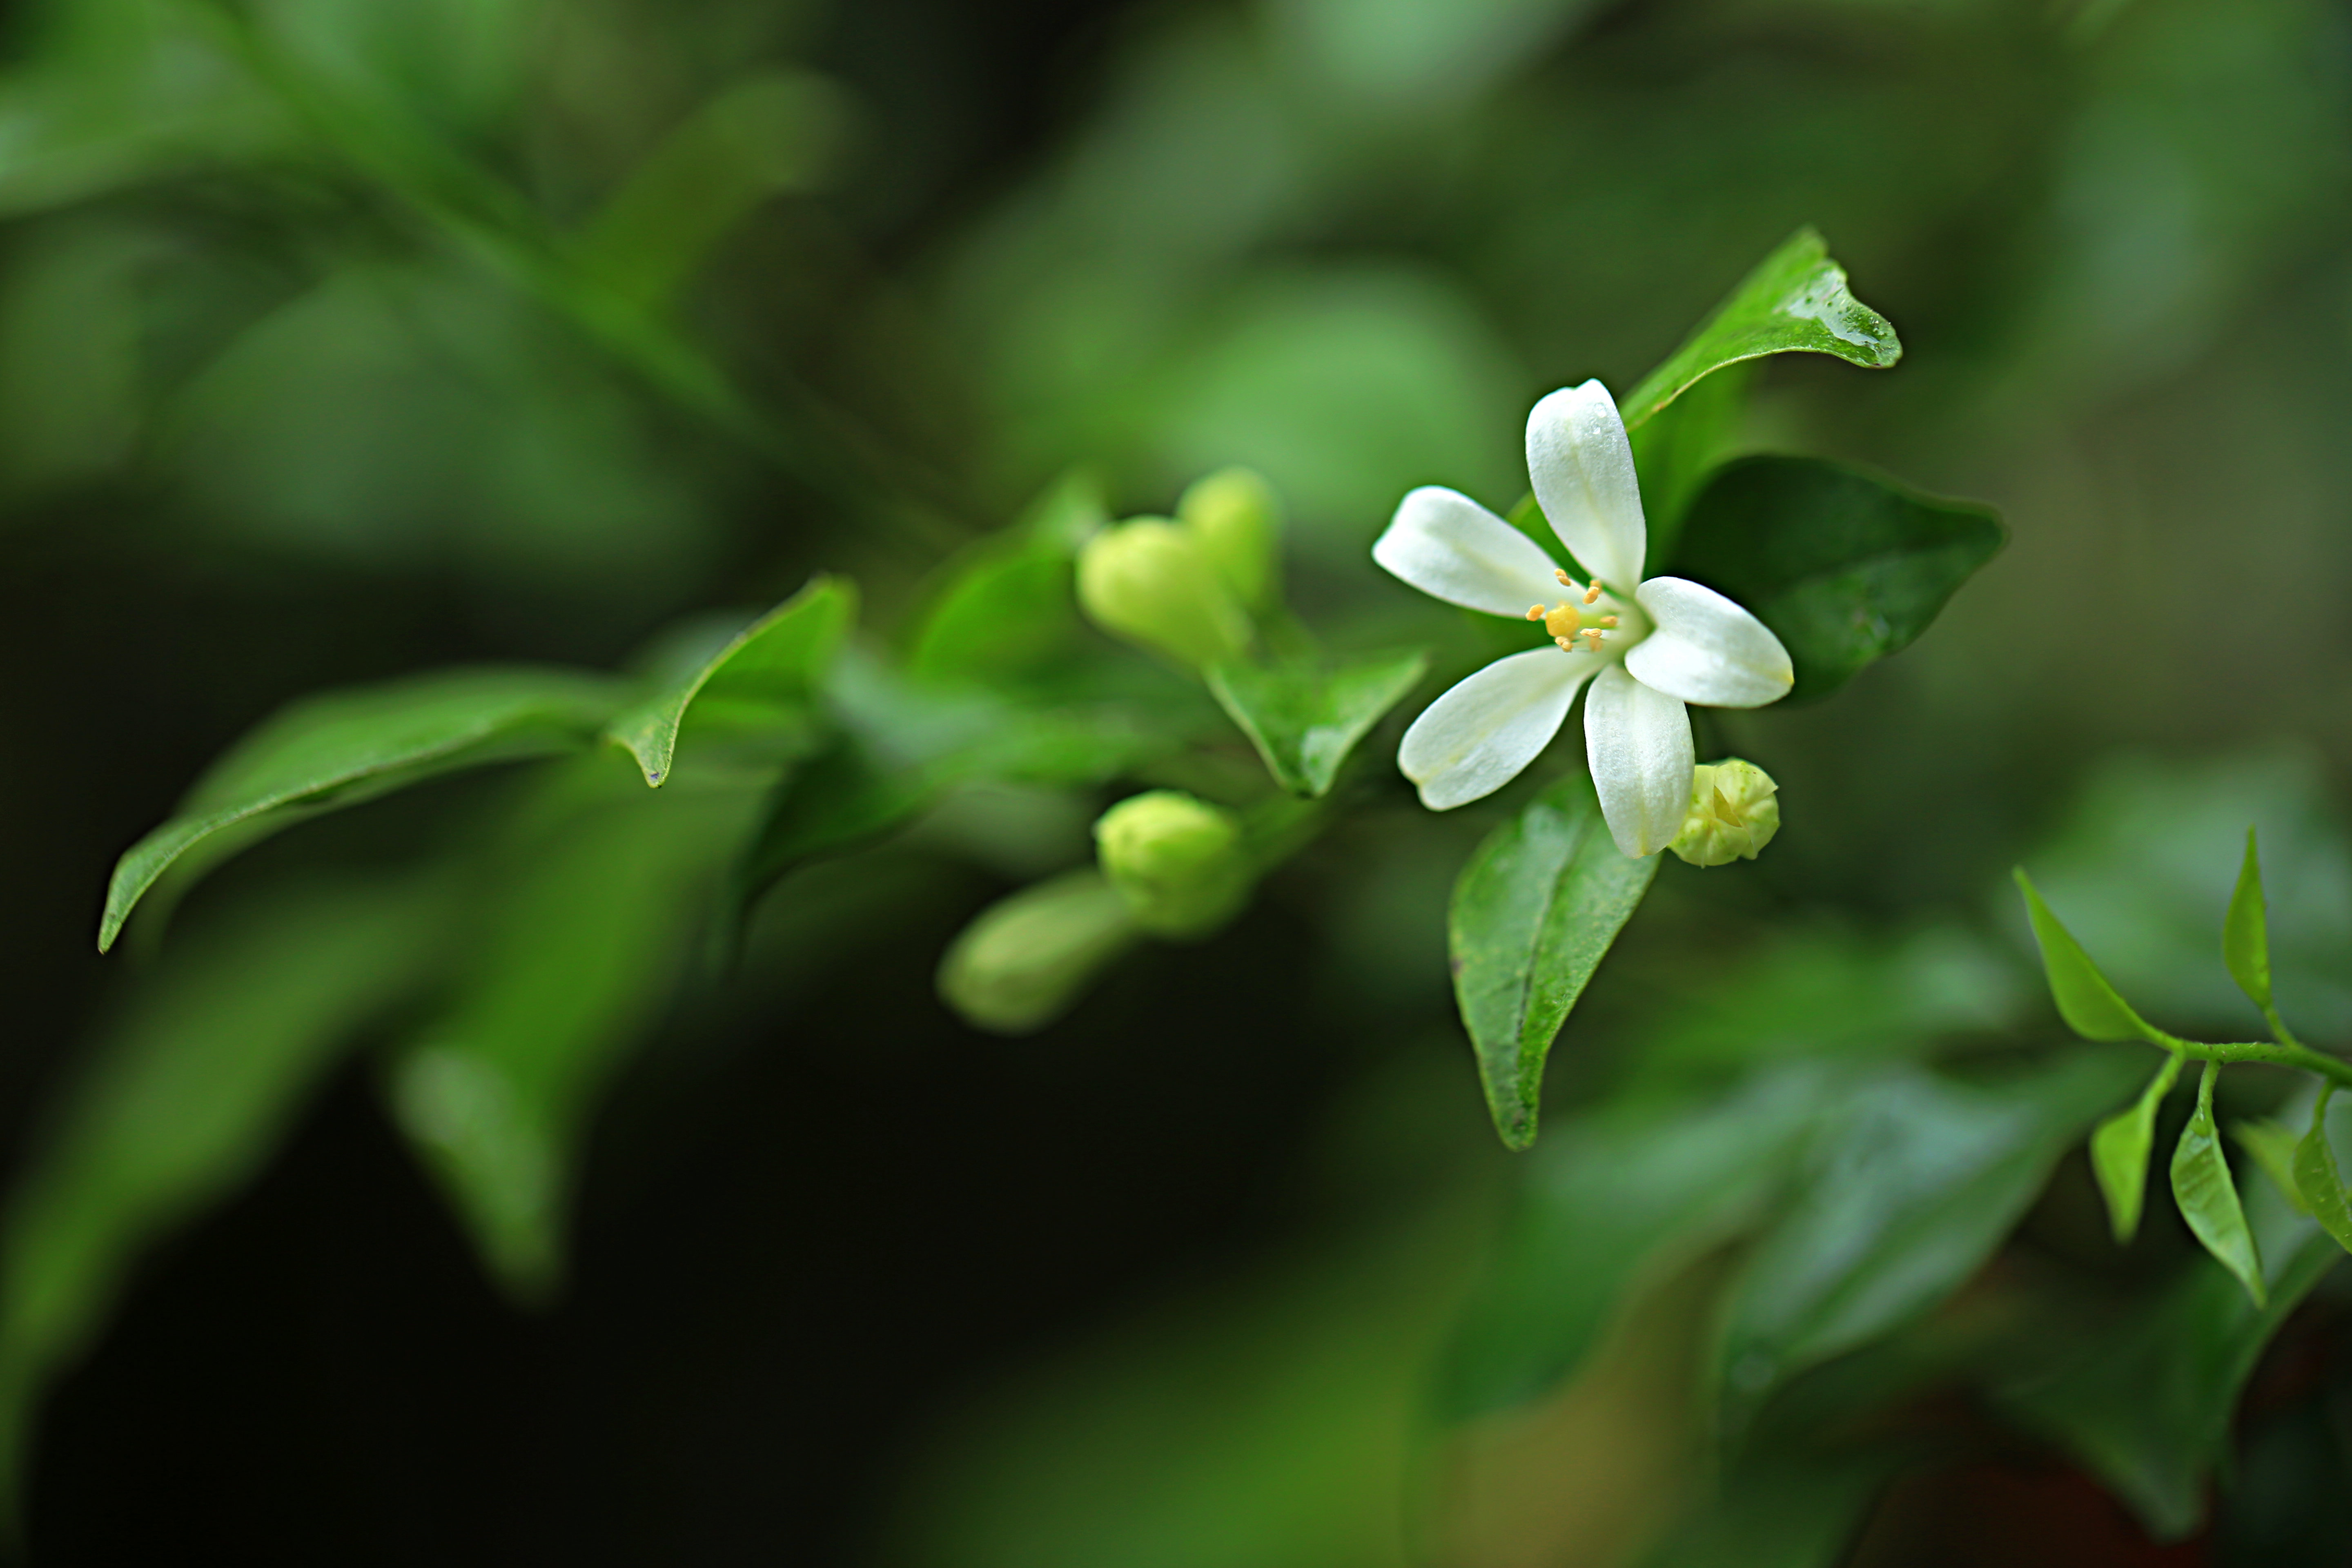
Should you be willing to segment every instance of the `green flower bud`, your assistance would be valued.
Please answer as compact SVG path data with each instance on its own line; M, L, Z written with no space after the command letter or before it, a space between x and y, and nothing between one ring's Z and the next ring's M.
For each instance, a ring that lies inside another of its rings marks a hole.
M1250 622L1195 533L1165 519L1143 518L1118 524L1096 533L1082 549L1077 563L1077 595L1087 616L1108 633L1199 667L1237 657L1250 641Z
M1282 513L1279 500L1266 481L1252 469L1231 467L1199 479L1185 491L1176 509L1177 519L1195 534L1212 563L1235 596L1252 609L1265 609L1276 597Z
M1682 827L1669 847L1685 862L1701 867L1723 866L1738 858L1753 859L1776 834L1780 824L1776 783L1759 768L1743 760L1731 759L1714 764L1700 764L1694 771L1692 799Z
M1181 938L1204 935L1226 922L1245 901L1253 879L1249 856L1244 847L1239 821L1232 812L1177 791L1160 790L1133 796L1110 808L1095 825L1099 865L1140 928L1160 936Z
M1088 867L1032 886L989 906L972 920L944 954L936 980L940 994L966 1022L987 1031L1011 1035L1030 1033L1051 1023L1073 1005L1092 978L1134 940L1136 926L1123 897Z

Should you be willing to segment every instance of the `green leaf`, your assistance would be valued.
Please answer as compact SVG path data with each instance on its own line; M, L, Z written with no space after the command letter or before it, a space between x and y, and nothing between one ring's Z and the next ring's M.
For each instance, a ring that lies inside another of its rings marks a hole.
M1045 492L1014 527L979 542L949 562L907 642L906 672L918 679L936 682L1002 682L1062 673L1083 633L1075 599L1075 558L1082 541L1110 520L1099 486L1090 476L1081 473L1066 476Z
M2266 925L2266 910L2254 827L2248 827L2245 857L2226 914L2223 940L2224 963L2239 986L2257 1006L2268 1010L2273 1005L2271 966Z
M99 950L110 950L132 909L169 868L187 857L175 880L182 888L224 858L310 813L352 805L455 769L584 749L614 710L621 688L605 678L554 669L485 668L454 670L308 698L286 709L240 741L197 782L173 818L142 838L121 858L110 879L99 934Z
M855 585L844 578L819 575L787 601L748 627L709 660L665 692L613 721L607 737L635 756L649 786L659 787L669 777L681 728L691 711L700 725L760 742L789 738L805 721L815 692L848 635L857 607Z
M1702 380L1691 392L1631 434L1631 439L1647 528L1648 560L1662 563L1673 560L1686 512L1736 434L1745 415L1753 368L1742 364Z
M1776 1454L1742 1467L1705 1507L1682 1521L1640 1561L1648 1568L1833 1568L1846 1561L1874 1501L1905 1456L1901 1450L1883 1444L1876 1450L1854 1454Z
M2115 1237L2119 1243L2128 1243L2135 1237L2144 1207L2147 1176L2158 1109L2179 1078L2184 1058L2174 1053L2153 1078L2132 1105L2100 1122L2091 1139L2090 1152L2094 1172L2109 1213Z
M1478 846L1455 882L1449 910L1449 943L1458 1008L1473 1044L1491 1114L1505 1144L1517 1150L1529 1147L1536 1135L1541 1080L1549 1048L1577 999L1655 876L1659 856L1631 859L1619 852L1606 828L1591 779L1580 773L1554 783Z
M1728 1307L1720 1353L1723 1425L1734 1433L1745 1427L1768 1396L1797 1373L1886 1333L1938 1301L1974 1274L2038 1195L2056 1162L2128 1079L2129 1061L2110 1053L2075 1052L2036 1072L1979 1088L1910 1068L1869 1080L1824 1113L1805 1177L1748 1261Z
M1620 403L1628 429L1638 427L1701 378L1726 365L1782 352L1822 352L1868 368L1890 367L1901 358L1902 347L1890 322L1851 295L1844 270L1828 257L1825 240L1808 226L1798 231L1754 268L1690 337Z
M228 1197L263 1167L308 1094L370 1024L428 977L449 915L446 889L404 881L308 889L205 925L139 978L130 1009L79 1070L18 1177L0 1235L0 1489L20 1481L33 1401L100 1331L138 1257L163 1237Z
M2347 1251L2352 1251L2352 1209L2326 1134L2326 1117L2334 1091L2333 1084L2323 1086L2315 1105L2311 1128L2294 1147L2289 1163L2294 1189L2305 1212L2315 1217L2328 1236Z
M1818 1114L1826 1078L1809 1063L1768 1073L1711 1101L1604 1107L1557 1126L1532 1159L1493 1263L1465 1312L1439 1373L1438 1402L1447 1419L1465 1419L1539 1397L1579 1367L1636 1280L1659 1279L1748 1225L1787 1177L1791 1159Z
M2195 1531L2207 1506L2209 1472L2224 1450L2239 1395L2270 1339L2307 1292L2343 1255L2335 1242L2265 1185L2251 1190L2246 1215L2261 1257L2268 1259L2267 1306L2258 1307L2235 1278L2222 1270L2193 1264L2157 1295L2135 1297L2122 1319L2095 1321L2075 1339L2059 1339L1996 1396L2023 1424L2055 1439L2126 1500L2159 1539L2178 1539Z
M2281 1195L2300 1213L2311 1212L2298 1187L2292 1163L2299 1140L2294 1130L2268 1118L2238 1119L2230 1125L2230 1132L2243 1152L2252 1158Z
M580 1148L600 1089L658 1019L719 889L722 870L759 802L754 791L704 788L648 795L602 766L555 773L493 854L465 942L472 961L442 1011L400 1049L387 1077L394 1117L455 1204L494 1279L520 1304L544 1304L562 1281L563 1223Z
M1727 595L1759 616L1788 647L1797 674L1790 699L1802 701L1828 695L1865 666L1906 647L1929 626L1961 584L2002 548L2006 531L1995 513L1985 507L1928 496L1857 469L1811 457L1756 456L1725 464L1690 507L1673 561L1673 571Z
M2170 1047L2173 1042L2148 1026L2122 1000L2100 971L2048 908L2022 868L2017 868L2012 874L2026 900L2032 924L2043 961L2046 979L2062 1018L2081 1037L2096 1042L2140 1038Z
M1366 657L1327 668L1299 664L1270 666L1234 660L1207 670L1209 688L1225 711L1249 738L1277 784L1296 795L1318 798L1328 793L1350 751L1419 681L1428 667L1426 655L1418 650Z
M716 94L674 130L640 163L584 231L575 252L579 265L617 293L643 308L665 308L728 234L760 205L778 194L806 188L824 173L838 139L844 107L832 84L806 72L759 71Z
M2243 1283L2257 1308L2264 1304L2264 1285L2257 1246L2240 1203L2238 1193L2217 1134L2210 1100L2219 1064L2208 1061L2200 1082L2197 1107L2182 1134L2171 1162L2171 1186L2181 1215L2205 1248Z

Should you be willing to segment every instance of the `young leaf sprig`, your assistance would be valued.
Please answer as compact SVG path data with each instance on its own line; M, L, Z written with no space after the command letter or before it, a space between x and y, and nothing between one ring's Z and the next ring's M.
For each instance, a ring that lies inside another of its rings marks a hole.
M2302 1069L2322 1079L2310 1129L2294 1144L2288 1161L2288 1198L2352 1252L2352 1205L2326 1139L2326 1116L2335 1088L2352 1083L2352 1062L2310 1048L2283 1021L2273 998L2266 915L2255 833L2250 827L2243 864L2223 923L2223 959L2233 979L2262 1013L2273 1036L2269 1042L2203 1043L2176 1037L2148 1023L2135 1011L2053 912L2021 867L2015 871L2042 957L2047 982L2061 1016L2078 1036L2093 1041L2143 1040L2167 1052L2168 1059L2133 1103L2103 1121L2090 1141L2093 1164L2118 1242L2129 1242L2138 1226L2158 1108L2190 1058L2201 1062L2196 1105L2169 1163L2170 1186L2182 1217L2204 1247L2242 1282L2258 1307L2266 1298L2263 1266L2224 1153L2213 1115L2213 1089L2222 1065L2251 1062Z

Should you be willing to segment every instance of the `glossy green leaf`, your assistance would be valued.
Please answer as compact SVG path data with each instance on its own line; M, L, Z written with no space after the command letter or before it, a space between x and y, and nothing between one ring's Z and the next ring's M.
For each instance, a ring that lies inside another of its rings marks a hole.
M2111 1053L2077 1052L2014 1079L1979 1088L1907 1068L1864 1083L1824 1113L1800 1189L1784 1204L1779 1221L1756 1247L1727 1310L1719 1362L1724 1425L1734 1433L1745 1426L1766 1398L1793 1375L1885 1334L1940 1300L1974 1274L2038 1195L2055 1163L2137 1070L2127 1059Z
M1809 1063L1768 1073L1711 1101L1600 1108L1556 1126L1531 1160L1491 1267L1467 1308L1440 1370L1437 1399L1444 1416L1462 1420L1539 1397L1576 1370L1636 1280L1658 1278L1751 1224L1789 1174L1791 1159L1818 1114L1830 1080Z
M265 1164L308 1094L371 1023L423 983L439 954L449 906L438 889L409 881L302 889L205 926L142 975L128 1012L97 1046L18 1174L0 1240L0 1489L19 1481L33 1400L101 1329L131 1268L149 1246L233 1194Z
M1045 491L1019 523L963 551L944 568L906 645L906 671L916 679L939 682L1006 682L1066 672L1083 631L1075 604L1075 558L1084 539L1110 521L1098 483L1084 473L1068 476Z
M2311 1213L2299 1189L2293 1164L2299 1136L2291 1129L2270 1118L2238 1119L2228 1127L2229 1133L2242 1150L2254 1161L2273 1186L2299 1213Z
M1670 569L1727 595L1756 615L1785 644L1796 669L1791 699L1801 701L1828 695L1865 666L1905 648L1931 625L1957 588L2002 548L2007 534L1996 513L1985 507L1928 496L1865 472L1820 458L1755 455L1719 468L1688 510Z
M614 720L607 736L635 757L648 785L658 787L669 778L681 728L691 712L699 725L761 742L787 739L804 720L815 691L845 641L856 611L856 590L845 578L820 576L739 635L709 659L658 696Z
M1844 270L1830 258L1820 233L1809 227L1799 230L1757 266L1692 335L1619 403L1629 429L1639 427L1701 378L1726 365L1783 352L1822 352L1871 369L1891 366L1900 359L1903 349L1890 322L1852 296Z
M758 804L753 791L686 788L652 796L604 767L582 767L553 775L496 848L465 935L470 963L442 1010L397 1053L387 1079L394 1118L450 1196L492 1276L520 1303L543 1303L561 1284L564 1220L579 1152L599 1093L625 1057L656 1024L720 892L723 868Z
M1738 364L1701 380L1689 393L1630 434L1647 529L1647 559L1654 564L1673 561L1686 513L1737 434L1747 410L1754 367Z
M2184 1058L2171 1055L2131 1106L2100 1122L2089 1143L2094 1173L2109 1213L2115 1237L2119 1243L2127 1243L2135 1237L2143 1211L2155 1119L2161 1102L2178 1080Z
M2244 860L2224 919L2223 952L2227 967L2239 986L2258 1007L2267 1009L2273 1005L2271 967L2266 922L2266 910L2254 828L2249 826Z
M1554 1038L1619 931L1640 903L1656 872L1659 856L1631 859L1618 851L1603 822L1591 779L1580 773L1554 783L1479 845L1456 880L1449 908L1449 944L1457 1005L1471 1039L1494 1124L1507 1147L1524 1150L1535 1139L1544 1065Z
M2223 1454L2240 1394L2273 1334L2343 1252L2313 1221L2298 1215L2267 1184L2251 1188L2245 1212L2260 1256L2267 1260L2267 1306L2259 1306L2231 1273L2195 1262L2158 1293L2128 1297L2121 1318L2093 1322L2073 1342L2060 1342L1997 1396L2012 1415L2058 1442L2126 1501L2159 1539L2178 1539L2195 1531L2206 1510L2210 1470Z
M2030 919L2043 961L2046 981L2062 1018L2078 1036L2095 1042L2141 1038L2166 1045L2164 1037L2146 1025L2123 1000L2047 906L2021 867L2013 870L2013 876L2027 902Z
M2327 1136L2326 1118L2335 1090L2332 1085L2324 1086L2315 1107L2311 1127L2294 1146L2289 1163L2293 1186L2304 1211L2315 1218L2328 1236L2347 1251L2352 1251L2352 1208Z
M2265 1289L2257 1245L2244 1215L2238 1192L2220 1142L2212 1112L2212 1089L2219 1065L2209 1061L2200 1079L2197 1105L2174 1152L2170 1167L2172 1192L2183 1217L2204 1247L2242 1283L2258 1308L2263 1304Z
M110 949L132 909L175 862L184 862L174 882L184 884L223 858L309 813L352 805L454 769L584 749L614 710L622 688L605 678L569 671L517 668L454 670L305 699L278 714L239 742L198 781L172 818L122 855L111 877L99 934L100 951Z
M1294 795L1317 798L1328 793L1352 748L1419 682L1427 667L1426 656L1417 650L1351 659L1327 668L1298 664L1271 666L1235 660L1207 670L1208 686L1224 710L1250 740L1278 784Z

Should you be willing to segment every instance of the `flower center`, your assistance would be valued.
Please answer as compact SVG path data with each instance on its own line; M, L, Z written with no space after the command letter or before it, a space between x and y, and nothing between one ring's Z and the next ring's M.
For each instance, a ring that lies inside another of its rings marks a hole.
M1609 637L1620 627L1620 616L1609 613L1595 614L1588 607L1599 605L1605 594L1598 581L1588 585L1577 584L1564 570L1555 570L1557 581L1570 591L1572 597L1550 607L1539 604L1529 606L1525 618L1541 622L1556 645L1564 651L1600 653L1618 650Z

